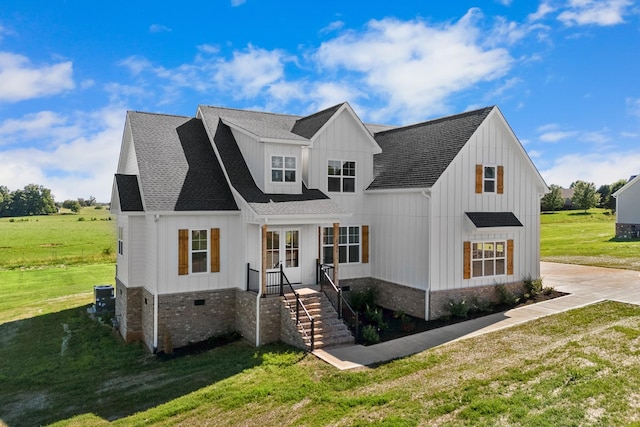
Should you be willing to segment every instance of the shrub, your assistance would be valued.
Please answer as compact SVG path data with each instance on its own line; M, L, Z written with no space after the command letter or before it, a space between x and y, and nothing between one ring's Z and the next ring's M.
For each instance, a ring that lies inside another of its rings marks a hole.
M467 317L469 310L469 306L466 302L464 298L457 302L451 298L449 301L447 307L451 316L464 318Z
M489 312L493 311L493 303L489 300L485 299L481 299L476 296L473 296L470 301L469 306L469 313L476 313Z
M504 284L496 285L496 291L498 295L499 302L508 306L514 306L520 301L520 297L519 297L509 290Z
M380 329L385 329L387 325L383 322L383 314L382 310L376 307L370 307L368 305L365 311L365 316L368 321L373 325Z
M380 337L377 330L375 326L371 325L368 325L362 328L362 339L365 343L370 344L374 344L379 342L380 341Z
M533 279L529 276L524 279L524 289L526 294L529 294L530 297L534 297L542 292L543 289L542 278Z
M549 295L555 291L556 290L552 287L548 286L549 287L545 287L542 289L542 293L545 295Z
M106 247L102 250L102 254L106 256L111 255L112 251L111 247Z
M376 307L378 294L376 287L368 287L361 290L354 291L350 291L349 299L349 303L354 310L358 312L365 312L368 307Z
M78 221L84 221L87 220L83 217L80 217L79 216Z

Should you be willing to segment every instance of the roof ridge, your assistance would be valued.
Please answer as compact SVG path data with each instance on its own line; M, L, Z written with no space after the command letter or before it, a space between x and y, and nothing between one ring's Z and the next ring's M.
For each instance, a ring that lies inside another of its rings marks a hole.
M133 110L128 110L127 113L132 113L149 115L158 116L170 117L185 118L194 119L197 117L174 114L158 113L157 113Z
M214 109L233 111L245 113L255 113L268 115L279 116L285 116L298 119L304 116L290 114L286 113L278 113L267 111L263 111L247 109L216 106L211 105L199 104L198 108L199 107L204 107Z
M473 110L442 117L429 120L404 126L399 126L392 129L381 131L376 133L376 135L380 135L384 133L388 133L397 131L401 131L405 130L438 123L441 122L462 118L483 113L484 111L493 109L496 105Z

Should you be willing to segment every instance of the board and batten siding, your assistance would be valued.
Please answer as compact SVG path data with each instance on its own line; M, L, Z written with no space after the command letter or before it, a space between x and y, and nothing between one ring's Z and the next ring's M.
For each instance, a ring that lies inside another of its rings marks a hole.
M264 161L265 155L265 144L250 136L233 128L231 128L232 133L256 184L264 193L265 191L265 165Z
M429 199L420 192L392 192L378 193L371 191L366 194L366 207L372 213L369 218L369 255L370 275L376 278L419 289L426 289L428 277L429 241Z
M209 216L201 215L173 215L161 216L157 222L151 221L147 223L147 227L157 227L157 245L157 261L153 264L157 269L157 293L162 294L216 290L230 288L245 288L245 273L246 265L243 257L242 244L244 233L240 215L213 215ZM182 275L178 275L179 243L179 230L207 230L209 251L211 248L211 229L219 229L220 246L220 272L199 273ZM155 272L149 270L148 277L156 278Z
M532 169L502 120L497 113L492 113L481 125L432 188L432 226L430 283L433 291L517 281L528 275L539 277L539 235L540 231L539 194L544 191L534 169ZM506 240L514 240L514 275L494 276L482 278L463 279L464 242ZM523 225L503 231L496 227L487 232L473 231L467 222L465 212L508 212L513 212ZM476 165L503 166L503 194L491 193L476 194Z
M624 224L640 224L640 181L636 181L617 196L616 222Z

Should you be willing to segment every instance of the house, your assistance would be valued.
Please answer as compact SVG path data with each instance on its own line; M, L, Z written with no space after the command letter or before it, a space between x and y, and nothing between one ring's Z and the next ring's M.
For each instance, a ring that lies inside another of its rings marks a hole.
M279 340L297 344L296 331L306 327L291 321L282 303L283 283L310 285L328 279L340 295L367 286L377 286L381 305L429 320L441 316L449 299L494 297L496 284L518 289L526 277L539 277L539 201L548 188L498 108L490 107L403 127L364 124L346 102L308 116L298 116L222 108L200 105L194 118L128 111L110 207L117 216L118 238L116 285L116 316L120 332L127 341L140 340L153 352L235 330L257 345Z
M640 175L636 175L631 177L625 185L613 194L616 199L616 238L640 238Z

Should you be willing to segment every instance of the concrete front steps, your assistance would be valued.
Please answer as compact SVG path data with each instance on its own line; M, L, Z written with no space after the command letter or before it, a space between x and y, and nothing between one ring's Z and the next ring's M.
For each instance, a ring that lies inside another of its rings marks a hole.
M347 344L354 344L355 340L351 332L342 320L338 318L338 313L324 293L320 292L315 292L298 295L309 313L314 319L314 349ZM311 349L311 339L310 335L311 327L311 322L304 313L302 309L300 309L298 331L308 349ZM287 298L295 304L295 297L291 295ZM291 316L293 322L295 322L295 315L293 312Z

